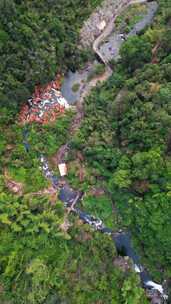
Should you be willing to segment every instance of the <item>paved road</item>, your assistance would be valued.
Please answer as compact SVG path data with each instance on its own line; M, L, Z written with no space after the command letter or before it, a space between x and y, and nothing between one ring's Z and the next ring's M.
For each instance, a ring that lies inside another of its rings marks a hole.
M164 292L162 285L156 283L152 281L148 273L144 269L144 268L140 263L140 259L132 247L131 242L131 237L130 233L122 231L117 233L113 233L109 228L105 227L102 221L87 213L82 211L75 207L76 201L79 201L82 197L83 194L76 191L68 186L67 181L62 187L60 183L60 178L58 178L54 175L53 171L49 169L48 163L45 157L41 154L39 155L42 169L44 174L52 183L54 188L59 189L59 197L66 207L71 209L71 211L77 214L84 222L89 224L96 230L106 234L111 235L114 242L115 242L116 248L118 252L130 257L132 259L134 266L134 270L139 274L144 287L147 289L153 290L155 292L157 291L164 300L167 300L167 296ZM92 88L96 86L99 81L105 81L110 76L112 72L110 68L107 64L106 60L101 53L99 49L100 43L112 32L115 20L118 15L124 8L132 3L136 3L145 2L142 0L126 0L121 3L114 15L112 19L104 31L95 41L93 45L93 50L106 65L106 71L102 76L96 77L90 81L86 87L82 86L81 97L79 101L80 107L82 106L84 98L88 95ZM28 142L28 133L26 129L23 133L25 149L29 153L30 146ZM80 124L77 124L75 129L71 130L74 132L78 128Z

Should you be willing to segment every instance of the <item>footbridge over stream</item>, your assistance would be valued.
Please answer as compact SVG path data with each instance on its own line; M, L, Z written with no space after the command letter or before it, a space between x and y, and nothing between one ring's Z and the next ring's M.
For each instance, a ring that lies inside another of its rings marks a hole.
M74 213L85 223L89 224L96 230L106 234L110 235L115 244L118 254L122 253L123 254L130 257L133 263L135 272L139 274L144 288L158 294L161 299L161 303L167 301L167 296L164 291L163 286L154 282L150 277L150 276L143 266L141 265L140 258L133 249L131 242L131 234L122 230L115 233L110 229L104 225L102 221L87 213L77 208L76 204L81 199L84 194L71 188L66 181L64 185L60 183L60 178L54 175L53 171L49 169L48 161L45 156L40 153L40 161L42 170L44 174L51 182L53 186L59 193L59 197L67 209L68 207ZM87 84L82 84L79 91L77 93L75 98L73 93L71 100L70 97L71 88L77 79L82 79L80 80L86 79L94 64L95 63L90 64L83 70L72 73L72 72L64 78L62 92L68 103L73 104L77 102L80 106L81 110L84 99L90 92L92 88L96 86L99 81L107 80L111 76L112 71L108 65L108 59L102 52L101 46L106 38L113 34L112 33L114 28L114 23L117 17L123 10L125 8L134 3L141 3L146 1L139 0L135 1L127 0L120 0L114 12L110 21L102 33L96 39L93 43L93 50L104 64L105 64L106 68L104 75L100 79L96 77ZM153 2L148 3L148 12L141 22L137 23L131 32L127 35L126 39L131 36L135 35L152 22L154 16L158 6L154 0ZM28 140L28 133L26 129L23 133L25 147L28 152L30 148ZM115 57L117 58L121 46L123 42L122 38L118 46L118 51ZM70 148L69 143L66 143L69 150ZM83 114L80 118L83 119ZM76 113L77 116L80 113Z

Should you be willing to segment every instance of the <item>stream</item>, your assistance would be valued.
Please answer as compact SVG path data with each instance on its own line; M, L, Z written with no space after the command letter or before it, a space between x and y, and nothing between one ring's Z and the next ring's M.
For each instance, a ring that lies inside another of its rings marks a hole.
M94 229L110 236L115 244L118 254L127 256L132 260L134 269L139 274L142 284L142 286L149 291L158 295L162 302L155 302L158 303L166 302L168 298L164 291L162 285L153 282L150 276L143 266L141 265L140 258L133 249L131 242L131 236L130 232L120 230L119 232L115 233L109 228L105 226L101 220L77 208L75 204L83 198L83 192L73 190L65 180L65 184L60 183L61 178L54 175L53 171L49 167L48 161L44 155L40 153L39 158L44 176L51 182L53 186L59 193L58 197L63 202L65 207L70 209L74 213L85 223L89 224ZM105 64L112 59L118 59L120 48L125 39L138 33L152 22L154 16L158 6L156 1L147 3L147 13L143 16L142 20L135 24L134 28L127 34L126 38L123 39L121 33L113 31L114 23L112 29L110 23L108 28L105 29L106 35L104 35L104 31L101 35L101 38L97 38L97 43L94 42L95 47L98 57L100 53L100 60L103 60ZM96 59L93 63L88 63L83 70L77 71L73 74L70 70L64 79L61 90L63 96L71 106L76 103L83 103L84 97L88 95L92 88L96 86L97 82L106 80L110 76L112 72L109 66L107 64L106 67L105 76L101 78L93 79L87 82L87 78L92 72L97 63ZM28 153L30 149L30 145L28 141L28 129L23 129L23 142L26 150ZM114 16L112 22L116 19L122 8L131 4L131 1L123 1L123 6L119 7L117 12ZM78 83L78 89L74 93L73 86Z
M110 23L106 28L104 32L94 41L93 46L94 51L97 55L100 61L106 64L111 60L114 59L116 60L119 59L119 52L121 47L124 42L128 37L133 36L139 33L146 27L151 24L152 21L157 10L158 6L157 2L155 1L147 3L147 12L138 23L135 24L133 28L123 39L123 35L117 31L113 30L114 22L119 15L118 10L114 15ZM70 105L73 105L78 102L82 96L83 92L86 91L89 85L88 78L93 72L99 61L95 60L91 63L87 63L84 69L75 72L69 71L65 76L62 84L61 91L63 97L67 100ZM122 12L124 8L128 6L131 2L125 1L123 7L119 7L119 12ZM78 87L76 91L74 89L74 85L77 85Z
M107 37L106 42L102 44L99 46L99 50L102 55L105 62L108 62L113 59L117 60L120 58L119 53L121 47L125 40L129 37L134 36L138 34L146 27L151 24L158 7L157 2L153 1L155 2L150 2L146 4L147 8L147 13L144 15L142 15L142 19L137 23L135 24L133 28L127 35L125 34L119 33L118 31L114 31Z

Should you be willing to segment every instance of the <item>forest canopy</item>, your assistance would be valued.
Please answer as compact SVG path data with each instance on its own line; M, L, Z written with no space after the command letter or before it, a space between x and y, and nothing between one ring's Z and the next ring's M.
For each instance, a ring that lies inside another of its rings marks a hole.
M84 118L80 128L72 137L69 131L74 112L69 111L52 124L46 125L32 124L27 126L30 148L29 152L24 148L23 131L26 129L13 118L22 103L31 95L36 84L43 84L53 79L58 71L76 70L92 57L90 50L82 50L78 47L79 31L84 21L102 0L0 0L0 7L0 129L0 262L0 302L4 304L129 304L144 304L149 303L138 276L134 271L130 259L118 255L114 244L109 236L93 230L89 225L85 225L78 217L66 211L56 192L51 192L52 186L43 173L40 166L40 151L45 155L54 174L59 175L56 159L56 154L62 145L69 143L71 151L65 160L69 169L67 180L70 185L86 194L77 207L102 219L106 226L117 232L121 229L131 232L134 248L152 277L157 282L162 284L165 279L169 285L168 292L171 296L170 282L171 274L171 233L170 226L171 210L170 206L171 194L171 9L171 0L158 0L159 8L153 24L138 35L124 42L120 53L121 57L118 62L110 61L110 67L114 70L111 76L104 84L99 84L84 101ZM105 67L99 65L96 71L100 76L104 71ZM20 188L18 192L12 191L15 184Z
M58 71L63 72L67 69L75 70L83 62L88 58L89 51L78 50L79 30L81 25L91 12L102 0L86 0L82 1L76 0L72 1L68 0L49 1L43 0L36 1L28 0L21 1L15 0L2 0L0 3L0 94L0 104L9 104L14 106L18 103L23 102L32 94L35 84L43 84L53 79Z
M170 226L171 210L170 206L171 192L171 115L171 33L170 29L171 15L171 3L161 1L158 14L152 27L147 29L138 36L129 38L123 45L120 52L121 56L120 61L111 63L114 68L114 73L104 85L97 87L87 99L85 105L85 118L80 130L73 139L73 147L82 151L89 167L93 169L92 173L97 183L102 179L109 192L121 217L120 225L131 229L136 249L141 255L145 264L157 280L169 279L171 274L171 262L170 255L171 249Z

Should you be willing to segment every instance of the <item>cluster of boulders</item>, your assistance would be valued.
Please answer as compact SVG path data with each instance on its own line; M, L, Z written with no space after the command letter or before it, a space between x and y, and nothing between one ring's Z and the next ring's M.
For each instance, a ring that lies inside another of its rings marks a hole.
M146 289L146 293L147 297L149 300L151 304L164 304L168 303L166 302L167 298L166 301L162 296L161 298L161 294L156 290L152 290Z

